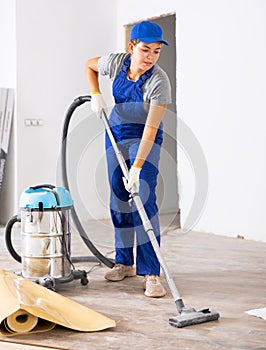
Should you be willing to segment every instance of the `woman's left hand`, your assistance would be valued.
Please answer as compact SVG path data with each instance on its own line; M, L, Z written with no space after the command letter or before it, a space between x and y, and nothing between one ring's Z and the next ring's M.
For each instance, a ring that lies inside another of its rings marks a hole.
M133 166L130 169L128 179L128 181L124 181L124 183L125 187L128 192L131 192L132 188L137 194L139 191L139 180L141 168Z

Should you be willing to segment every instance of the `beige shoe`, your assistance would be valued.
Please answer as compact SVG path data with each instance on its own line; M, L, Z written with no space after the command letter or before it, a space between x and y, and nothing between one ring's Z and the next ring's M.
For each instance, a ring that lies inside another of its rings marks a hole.
M105 274L105 279L112 281L120 281L124 279L126 277L132 277L136 275L136 270L134 266L129 266L121 264L115 264L113 268Z
M144 294L148 297L162 297L166 295L166 291L160 282L159 276L153 275L146 275L144 279L143 286L145 291Z

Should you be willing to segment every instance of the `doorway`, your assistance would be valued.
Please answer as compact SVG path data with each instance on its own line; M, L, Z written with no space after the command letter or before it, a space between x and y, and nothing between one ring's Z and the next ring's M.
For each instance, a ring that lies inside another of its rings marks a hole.
M163 46L158 63L162 69L166 72L170 80L172 97L172 102L168 107L163 119L164 129L164 140L162 148L159 170L160 170L160 174L158 178L157 194L158 204L160 214L169 214L170 225L171 223L180 228L180 217L177 169L177 113L176 90L177 81L176 74L176 14L169 14L146 19L160 25L164 34L164 38L169 44L169 46ZM130 35L130 31L135 24L139 22L139 21L126 25L125 26L125 39L126 51Z

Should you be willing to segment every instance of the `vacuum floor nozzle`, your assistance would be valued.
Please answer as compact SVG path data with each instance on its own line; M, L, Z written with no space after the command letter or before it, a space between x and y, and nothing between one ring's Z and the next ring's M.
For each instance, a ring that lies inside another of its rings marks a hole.
M188 326L194 325L211 321L215 321L219 319L220 316L218 312L214 311L210 311L209 309L205 309L198 311L197 311L193 308L186 309L184 308L179 316L175 317L169 319L169 324L175 327L180 328Z

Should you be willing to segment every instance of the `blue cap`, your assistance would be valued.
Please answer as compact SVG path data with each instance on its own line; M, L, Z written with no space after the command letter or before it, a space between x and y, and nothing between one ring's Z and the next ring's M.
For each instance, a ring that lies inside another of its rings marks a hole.
M138 39L142 42L147 43L160 42L168 46L169 44L162 38L163 32L160 26L155 23L148 21L142 21L134 26L131 31L130 40L137 39Z

